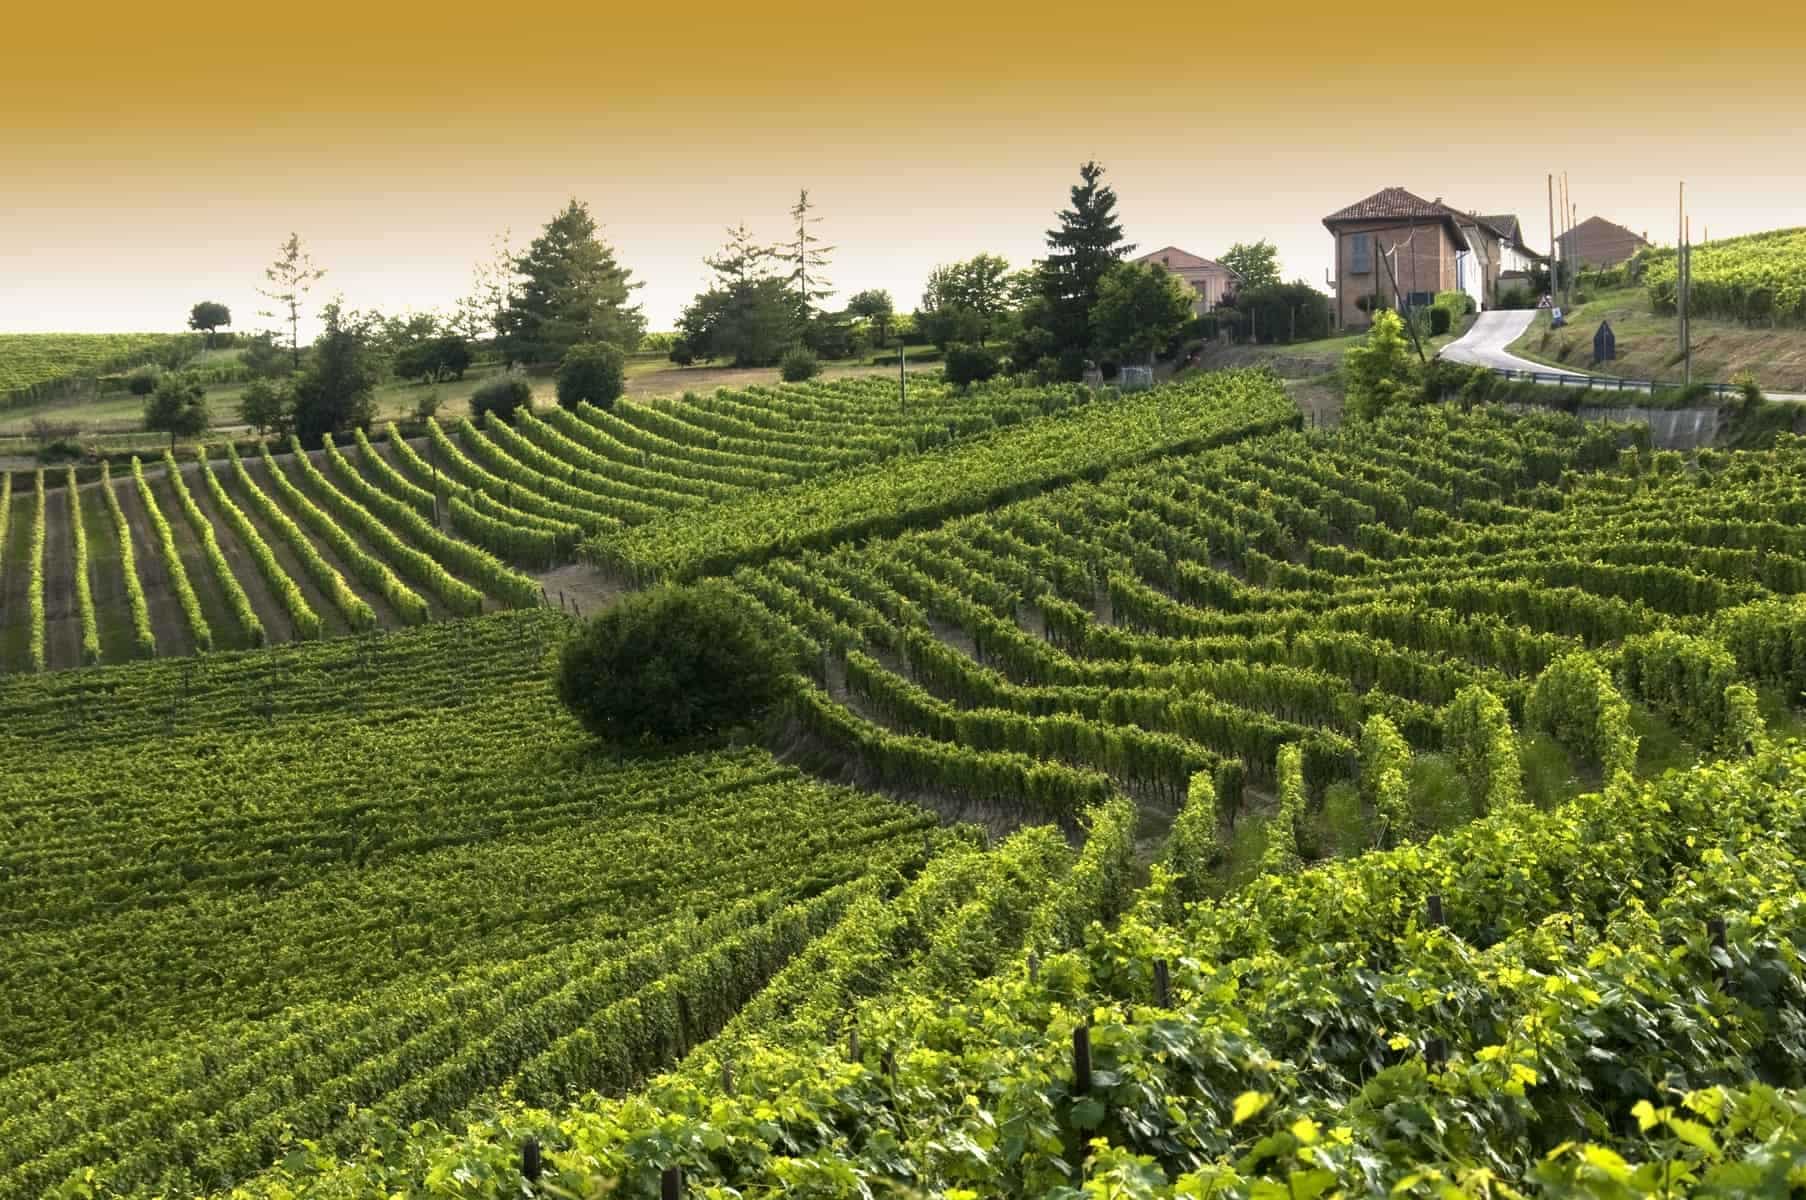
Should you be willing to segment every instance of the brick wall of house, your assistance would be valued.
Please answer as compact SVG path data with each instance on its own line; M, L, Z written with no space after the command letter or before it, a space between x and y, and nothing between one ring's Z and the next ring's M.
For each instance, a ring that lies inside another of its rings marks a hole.
M1449 229L1444 223L1424 221L1414 226L1408 222L1378 220L1348 223L1337 228L1337 320L1342 328L1366 328L1372 319L1355 305L1360 297L1376 293L1387 298L1395 309L1402 306L1378 254L1398 242L1400 247L1394 261L1399 290L1426 292L1455 290L1459 283L1456 264L1457 246ZM1353 268L1354 256L1353 234L1374 234L1376 244L1371 259L1372 273L1356 273Z

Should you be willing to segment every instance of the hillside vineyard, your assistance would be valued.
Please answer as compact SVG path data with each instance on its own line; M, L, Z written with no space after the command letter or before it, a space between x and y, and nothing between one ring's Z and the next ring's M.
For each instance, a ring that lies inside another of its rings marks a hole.
M1549 415L1431 406L1308 433L1275 377L1221 372L1128 398L1074 387L950 389L864 380L428 427L427 436L139 465L96 482L9 476L1 590L8 615L0 787L0 1197L1039 1196L1203 1197L1785 1195L1806 1152L1805 755L1793 740L1806 665L1806 448L1653 453L1638 430ZM658 753L600 746L552 698L551 665L575 626L528 573L578 556L620 586L717 579L770 630L790 673L782 709L736 744Z

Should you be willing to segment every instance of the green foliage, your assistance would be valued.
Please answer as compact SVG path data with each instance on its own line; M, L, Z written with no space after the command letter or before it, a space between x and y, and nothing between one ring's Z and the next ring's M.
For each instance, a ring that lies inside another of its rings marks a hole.
M1742 672L1758 680L1783 688L1795 700L1806 694L1806 600L1796 596L1755 601L1720 612L1713 622L1713 635L1733 653Z
M1439 336L1446 335L1451 329L1451 317L1449 311L1441 306L1430 308L1430 321L1429 332L1431 336Z
M59 398L87 385L98 377L115 374L145 363L174 367L194 354L196 339L181 335L157 334L0 334L0 402L11 404L31 403Z
M1524 798L1522 772L1517 742L1506 706L1491 692L1477 683L1459 690L1442 717L1444 743L1458 773L1466 783L1478 811L1485 813L1499 812L1521 803Z
M46 669L45 549L47 517L47 501L44 470L39 467L34 473L33 517L29 543L28 622L29 665L32 671L41 672Z
M1288 283L1273 282L1257 286L1239 288L1235 297L1235 312L1214 314L1205 321L1240 315L1245 319L1237 323L1238 336L1248 336L1263 344L1300 340L1311 340L1329 337L1332 332L1330 300L1317 288L1301 279Z
M766 277L730 280L699 294L678 318L683 344L693 358L724 359L739 367L774 365L797 340L800 330L794 298L783 280Z
M1278 285L1282 279L1276 246L1269 239L1261 239L1251 244L1237 242L1218 257L1218 261L1238 275L1237 295L1239 300L1244 291Z
M1080 167L1081 182L1071 189L1071 207L1057 214L1058 227L1047 234L1048 253L1033 278L1038 294L1021 308L1020 323L1022 334L1011 358L1023 365L1045 363L1049 376L1074 382L1081 377L1086 356L1098 341L1091 319L1105 274L1135 248L1124 240L1114 189L1102 183L1104 167L1089 161Z
M821 373L821 364L812 350L801 347L795 347L786 352L779 363L780 376L786 382L796 383L808 381Z
M1593 654L1571 653L1557 659L1540 675L1524 706L1527 725L1547 732L1575 756L1600 766L1609 780L1634 770L1638 741L1631 729L1628 706L1613 686L1610 675Z
M574 199L546 225L513 266L521 282L509 292L506 304L498 319L498 344L510 364L558 363L569 349L579 344L605 342L631 352L646 329L642 309L629 303L633 290L640 286L616 260L612 249L598 237L598 227L585 204Z
M977 345L956 344L947 348L944 369L944 377L949 384L960 387L988 381L998 374L1001 364L996 353L985 347Z
M882 348L889 344L895 325L895 316L893 300L889 292L882 289L871 289L854 294L848 301L846 311L849 315L867 322L872 334L872 345Z
M481 422L492 415L497 419L511 422L519 410L532 408L532 386L524 376L512 373L505 373L482 384L473 392L469 404L472 418Z
M1362 801L1375 815L1381 834L1381 844L1395 844L1409 839L1414 833L1409 797L1410 748L1391 721L1377 712L1364 723L1360 743L1360 791Z
M1647 705L1678 727L1699 748L1723 744L1733 732L1725 705L1727 689L1738 681L1737 659L1721 644L1704 638L1667 630L1625 639L1620 652L1619 677L1625 694ZM1742 737L1729 744L1742 745Z
M153 365L146 365L136 369L127 377L127 386L130 393L139 396L147 396L154 392L162 373L160 369Z
M659 588L624 599L590 622L565 646L555 682L559 698L593 734L621 744L680 741L756 722L780 696L785 673L781 658L742 602L718 586L700 585L683 588Z
M1100 355L1120 362L1137 361L1151 362L1156 351L1170 344L1193 314L1195 296L1180 278L1158 265L1123 262L1111 266L1098 282L1097 299L1087 319Z
M1691 315L1726 317L1752 324L1806 323L1806 237L1806 229L1794 228L1716 240L1690 248L1688 305ZM1644 277L1653 309L1660 314L1672 314L1677 307L1678 261L1674 248L1651 251L1643 256Z
M1222 853L1218 805L1214 779L1209 771L1198 771L1191 778L1184 803L1175 819L1162 860L1173 873L1175 894L1187 901L1200 899L1208 894L1215 867Z
M260 434L286 437L294 423L294 391L287 383L259 377L249 383L241 395L238 408L240 419Z
M462 379L474 359L468 342L460 335L448 334L421 340L402 349L394 358L394 370L399 377L439 383L449 379Z
M620 348L604 343L588 343L574 346L565 354L557 375L556 392L559 405L569 410L581 403L588 403L605 410L612 407L625 388L625 357Z
M1414 393L1413 369L1402 320L1391 311L1382 311L1375 315L1372 329L1361 343L1349 349L1344 358L1343 373L1346 389L1346 404L1350 415L1362 420L1373 420L1390 408L1411 402Z
M324 308L324 330L314 346L307 366L293 381L293 430L306 444L315 445L325 435L347 436L352 429L367 428L375 414L373 395L378 373L369 348L367 327L335 302Z
M141 461L133 455L131 466L134 486L154 532L161 563L175 593L185 621L198 652L204 653L213 647L212 630L202 608L175 540L174 533L143 473ZM129 539L129 531L121 530L122 547Z
M1265 875L1284 875L1296 871L1300 865L1297 831L1306 811L1306 797L1301 748L1293 742L1279 750L1277 766L1278 794L1277 805L1266 823L1266 844L1261 859L1261 872Z
M201 385L190 377L176 374L166 374L160 378L144 405L144 425L147 430L169 433L172 447L177 438L198 436L209 427L209 412Z
M1009 262L1000 256L984 253L965 261L936 266L930 271L919 306L913 317L914 327L925 339L945 351L957 343L981 344L1002 334L1012 303Z
M215 330L233 324L230 309L222 303L211 301L204 301L194 304L188 318L188 328L207 333L210 344Z
M1718 742L1719 751L1728 754L1751 752L1765 735L1766 729L1756 692L1745 684L1735 683L1725 689L1723 700L1726 717Z
M201 544L203 553L216 584L224 595L246 643L253 647L265 645L267 632L219 545L212 523L195 502L172 452L166 451L164 457L165 477L174 493L191 531ZM210 491L218 484L203 463L203 470ZM243 516L235 508L225 513L228 524ZM147 508L152 506L148 486L141 481L141 494L146 496ZM174 552L173 537L166 540L166 557ZM260 567L265 560L257 557ZM256 546L250 546L254 556Z

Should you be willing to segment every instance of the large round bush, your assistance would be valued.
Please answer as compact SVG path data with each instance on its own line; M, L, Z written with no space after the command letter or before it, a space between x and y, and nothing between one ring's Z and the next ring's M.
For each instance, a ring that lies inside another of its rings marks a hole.
M802 382L815 377L820 373L821 367L817 356L811 351L802 347L797 347L785 353L779 364L780 374L785 382Z
M943 375L948 383L962 387L978 382L990 380L999 373L1000 363L997 354L983 346L967 344L956 344L947 348Z
M625 356L619 348L609 343L597 342L575 345L567 352L557 373L556 390L559 406L573 410L581 401L609 410L624 390Z
M500 420L511 421L519 408L531 406L532 390L530 383L519 375L505 374L483 384L473 392L470 402L472 421L480 425L485 415L493 411Z
M741 603L718 586L705 584L686 587L664 587L629 597L590 621L564 648L556 680L558 697L593 734L618 743L679 741L718 732L758 719L780 695L785 675L783 659Z

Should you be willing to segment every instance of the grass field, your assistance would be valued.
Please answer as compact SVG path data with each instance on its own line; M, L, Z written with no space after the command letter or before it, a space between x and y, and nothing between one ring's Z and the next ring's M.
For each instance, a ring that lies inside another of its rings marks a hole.
M1679 383L1683 377L1677 319L1653 313L1646 288L1634 287L1601 292L1568 316L1568 327L1552 331L1548 312L1538 312L1526 333L1509 347L1511 353L1556 367L1604 372L1664 383ZM1693 378L1698 381L1729 382L1738 371L1751 371L1765 391L1806 392L1806 329L1798 327L1751 327L1729 319L1698 317L1693 320ZM1593 368L1592 339L1601 322L1610 320L1616 339L1616 360Z

